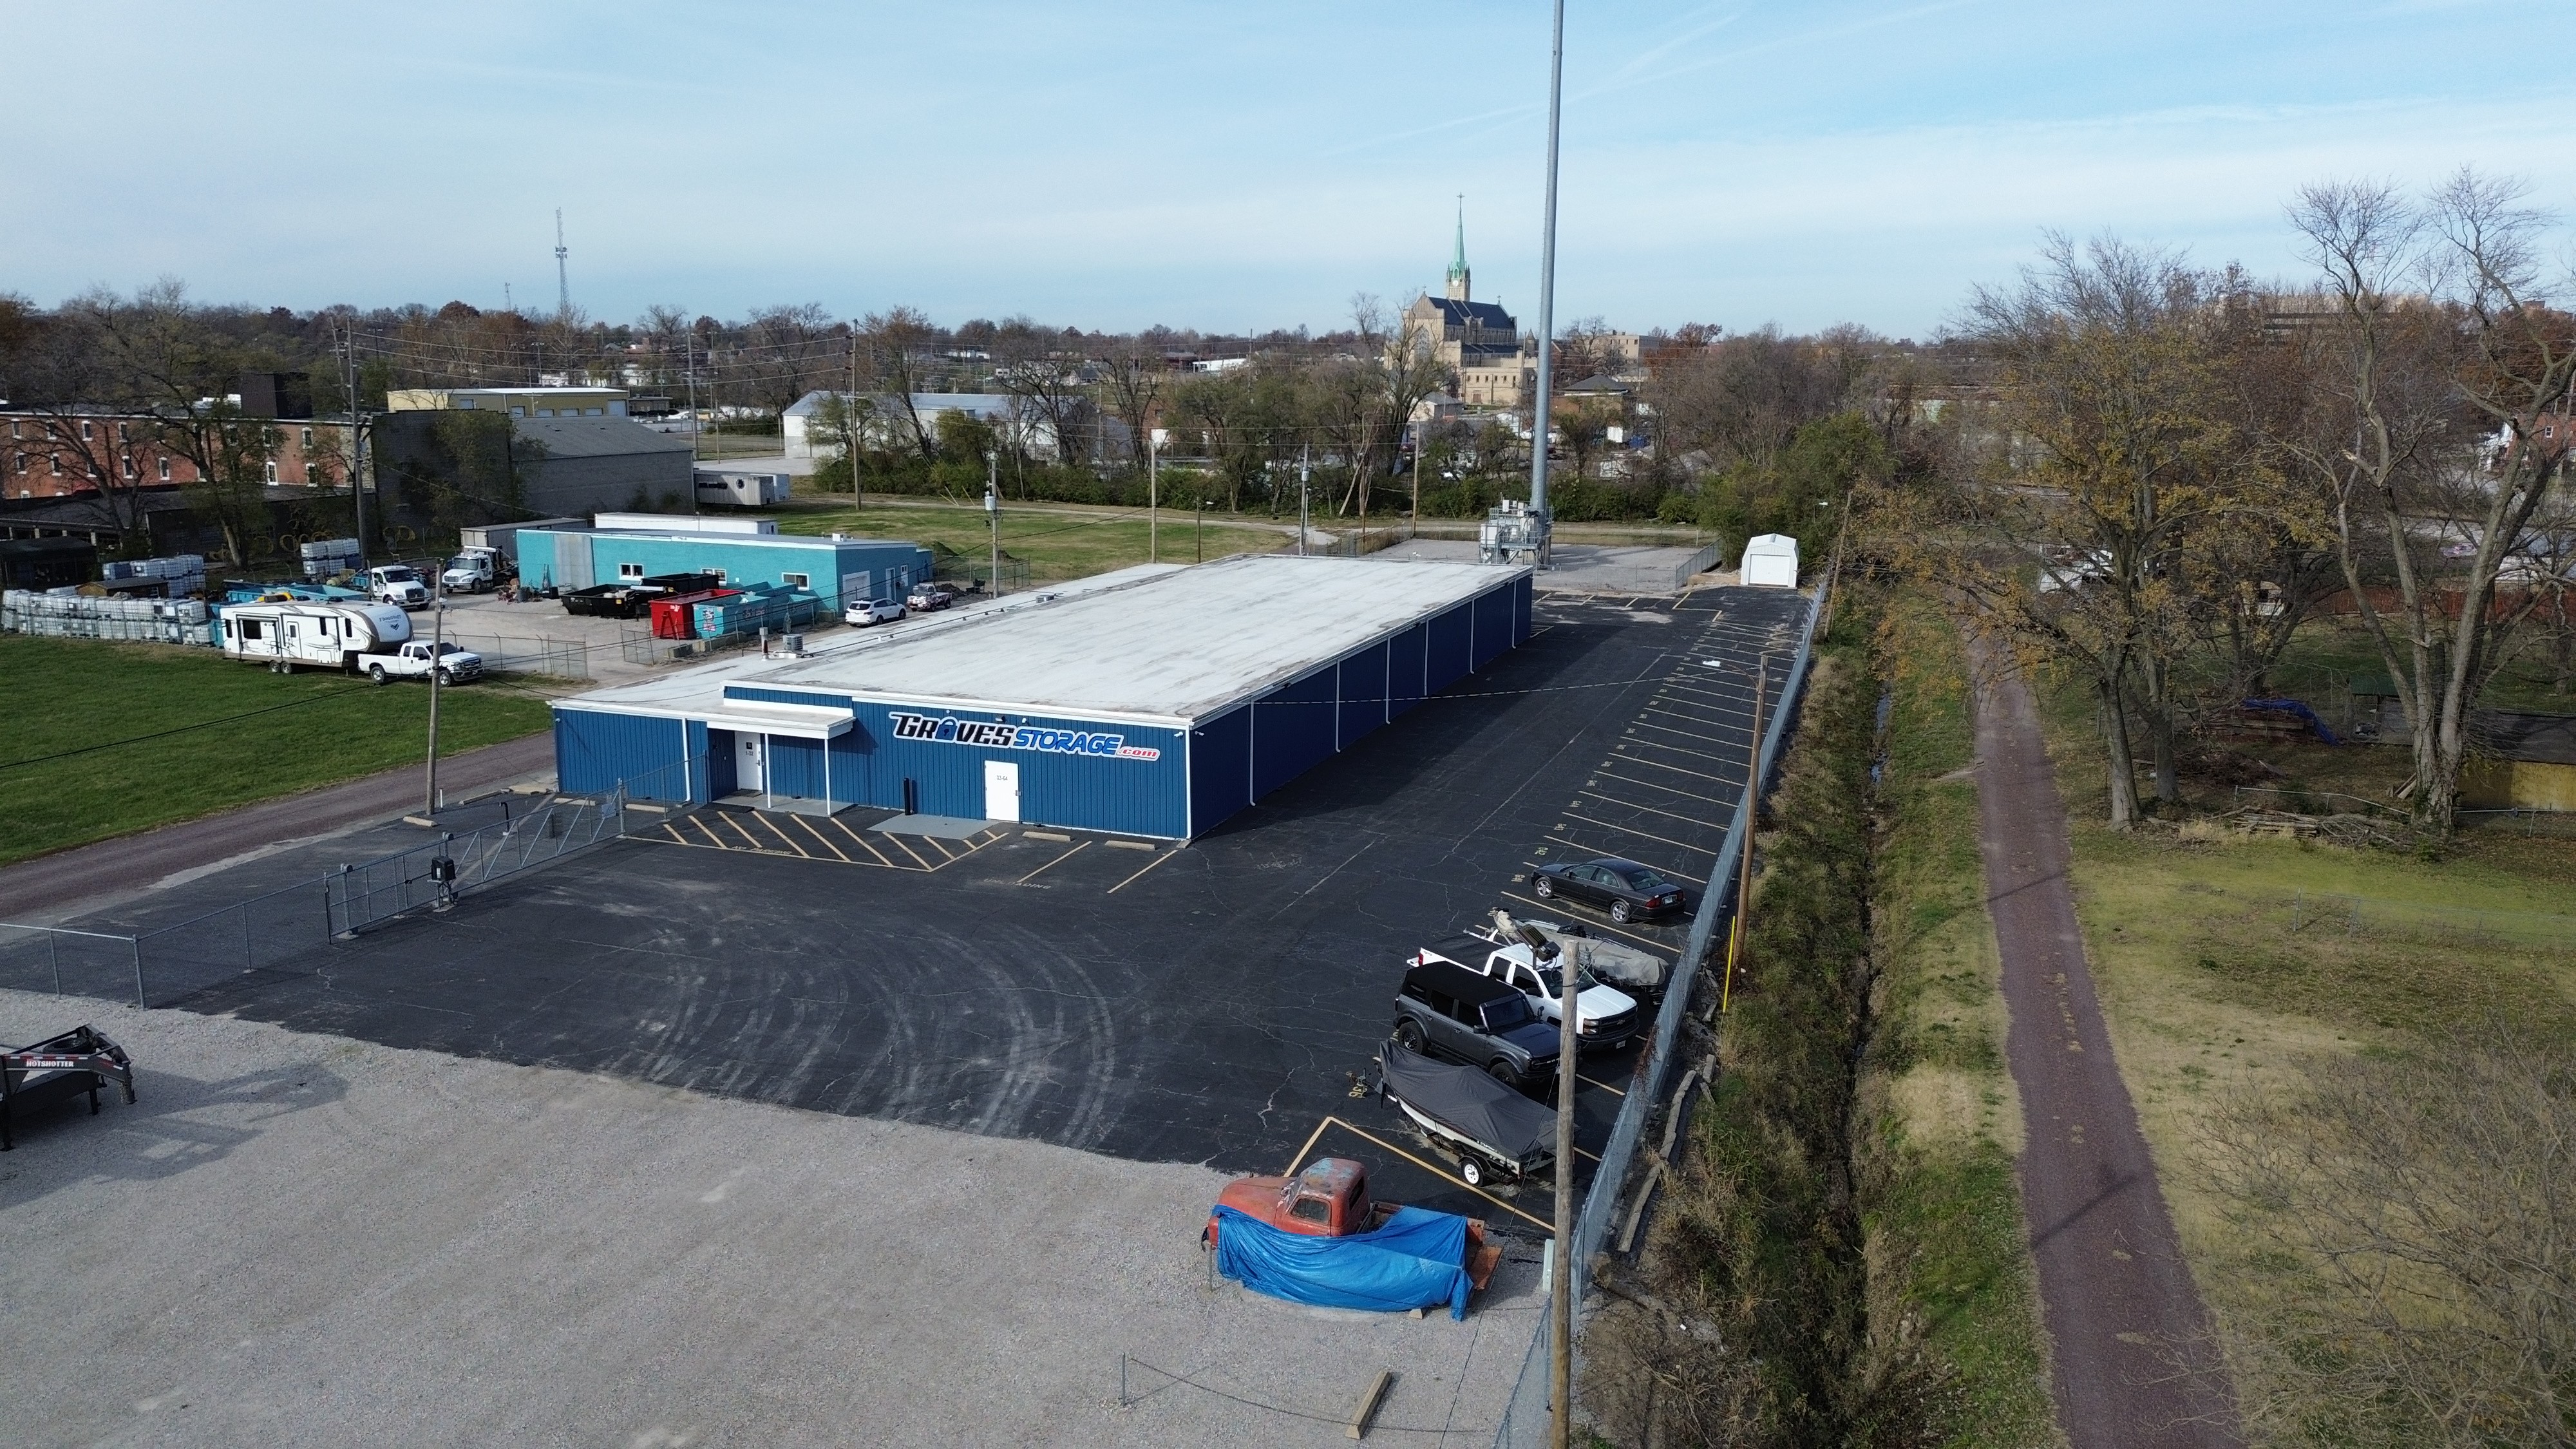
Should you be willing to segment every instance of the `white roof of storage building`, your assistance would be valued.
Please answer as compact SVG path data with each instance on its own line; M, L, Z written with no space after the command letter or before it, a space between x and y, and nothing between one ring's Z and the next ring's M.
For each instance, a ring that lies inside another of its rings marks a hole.
M1201 566L1145 566L1004 600L979 610L851 638L836 631L826 648L795 662L739 658L559 702L563 708L702 717L723 710L725 686L799 691L964 709L1009 710L1170 724L1201 720L1506 582L1527 569L1444 562L1402 563L1268 555L1224 560Z

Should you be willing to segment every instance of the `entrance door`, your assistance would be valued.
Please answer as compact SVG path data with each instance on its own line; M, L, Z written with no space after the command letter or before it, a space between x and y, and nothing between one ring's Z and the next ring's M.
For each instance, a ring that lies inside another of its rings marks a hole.
M1009 761L987 761L983 764L985 796L984 816L987 820L1016 822L1021 820L1018 763Z
M736 786L738 791L768 793L765 736L749 733L737 735Z

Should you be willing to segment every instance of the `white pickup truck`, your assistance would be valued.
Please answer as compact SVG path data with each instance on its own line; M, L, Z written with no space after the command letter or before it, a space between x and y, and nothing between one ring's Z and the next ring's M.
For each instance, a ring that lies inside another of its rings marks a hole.
M434 671L440 684L453 684L478 677L484 668L480 656L453 644L414 640L389 653L371 653L358 656L357 665L376 684L383 685L398 677L428 678Z
M1522 992L1539 1018L1552 1023L1561 1021L1564 980L1559 973L1562 954L1538 962L1530 945L1520 942L1498 943L1470 933L1423 948L1412 957L1413 964L1444 960L1494 978ZM1627 1042L1647 1023L1635 999L1576 966L1577 1035L1581 1050L1607 1049Z

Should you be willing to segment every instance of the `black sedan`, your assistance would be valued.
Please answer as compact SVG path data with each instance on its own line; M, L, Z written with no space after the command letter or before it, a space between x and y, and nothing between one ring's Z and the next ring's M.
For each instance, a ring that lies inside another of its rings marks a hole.
M1621 923L1673 915L1688 917L1696 905L1693 893L1647 866L1620 858L1602 858L1584 862L1558 862L1538 867L1533 876L1534 891L1544 899L1564 898L1605 909L1612 921Z

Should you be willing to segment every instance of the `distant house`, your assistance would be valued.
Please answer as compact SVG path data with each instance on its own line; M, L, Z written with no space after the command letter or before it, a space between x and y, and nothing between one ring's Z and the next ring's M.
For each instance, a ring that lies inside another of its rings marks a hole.
M952 410L985 421L1031 456L1054 457L1060 453L1051 427L1044 418L1034 415L1020 398L1006 393L917 393L910 396L911 405L936 443L939 414ZM851 395L818 390L805 395L782 412L784 451L789 458L837 456L843 440L815 421L825 398ZM866 441L881 448L895 441L891 426L881 423ZM886 412L888 399L878 400L880 414Z

